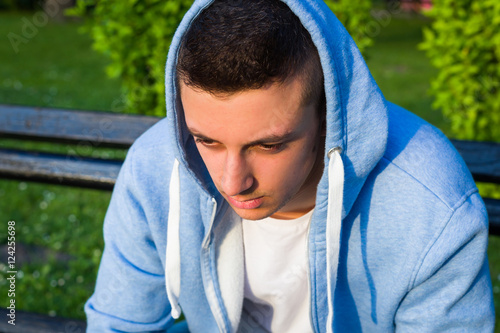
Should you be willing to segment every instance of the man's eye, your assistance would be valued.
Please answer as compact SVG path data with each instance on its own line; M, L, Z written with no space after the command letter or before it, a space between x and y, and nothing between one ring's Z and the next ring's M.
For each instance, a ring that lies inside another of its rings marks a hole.
M198 143L199 143L206 146L212 146L216 143L212 140L197 138L195 138L195 142Z
M279 151L283 148L284 144L280 143L278 144L261 144L259 145L261 149L267 151L271 152L275 152Z

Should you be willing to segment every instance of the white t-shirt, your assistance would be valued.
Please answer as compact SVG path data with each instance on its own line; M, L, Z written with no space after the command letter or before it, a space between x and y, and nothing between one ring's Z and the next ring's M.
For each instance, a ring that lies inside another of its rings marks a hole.
M256 221L242 220L245 255L245 283L243 311L241 321L238 332L290 332L299 333L312 332L310 317L310 301L307 238L312 210L296 220L281 220L270 218Z

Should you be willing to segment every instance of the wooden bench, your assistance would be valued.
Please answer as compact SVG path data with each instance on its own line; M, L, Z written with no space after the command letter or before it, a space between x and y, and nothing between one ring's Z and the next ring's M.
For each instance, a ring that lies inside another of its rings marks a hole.
M155 117L117 114L113 113L66 110L0 105L0 138L4 138L70 144L83 147L110 148L128 148L135 139L160 119ZM107 190L112 190L122 162L118 160L85 157L72 154L57 154L15 149L0 148L0 178L23 180ZM500 184L500 143L461 141L453 140L454 144L463 157L477 182ZM16 312L16 327L8 325L5 320L0 321L0 332L65 332L69 326L73 327L72 332L84 332L85 322L21 312ZM489 214L491 235L500 235L500 200L485 198L484 200ZM7 309L0 309L0 316L6 318Z
M140 135L159 120L159 118L143 116L118 114L114 113L44 109L38 108L0 105L0 137L25 140L51 142L76 145L75 153L88 147L103 148L128 148L134 141ZM116 177L123 161L92 158L70 154L63 155L11 149L0 149L0 177L4 178L43 182L107 190L112 190Z

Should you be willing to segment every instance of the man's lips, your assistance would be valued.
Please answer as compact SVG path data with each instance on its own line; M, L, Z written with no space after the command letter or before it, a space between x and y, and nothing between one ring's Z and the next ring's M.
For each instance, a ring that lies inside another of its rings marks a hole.
M252 199L247 200L239 201L234 198L228 196L227 199L231 205L239 209L253 209L257 208L261 205L263 201L263 197L260 197Z

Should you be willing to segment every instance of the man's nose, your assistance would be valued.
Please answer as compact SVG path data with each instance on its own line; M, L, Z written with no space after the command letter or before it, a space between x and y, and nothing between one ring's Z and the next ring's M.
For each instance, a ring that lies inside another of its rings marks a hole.
M222 177L221 184L222 189L226 195L233 196L240 194L245 191L252 187L254 180L248 164L244 156L240 153L228 153L227 154Z

